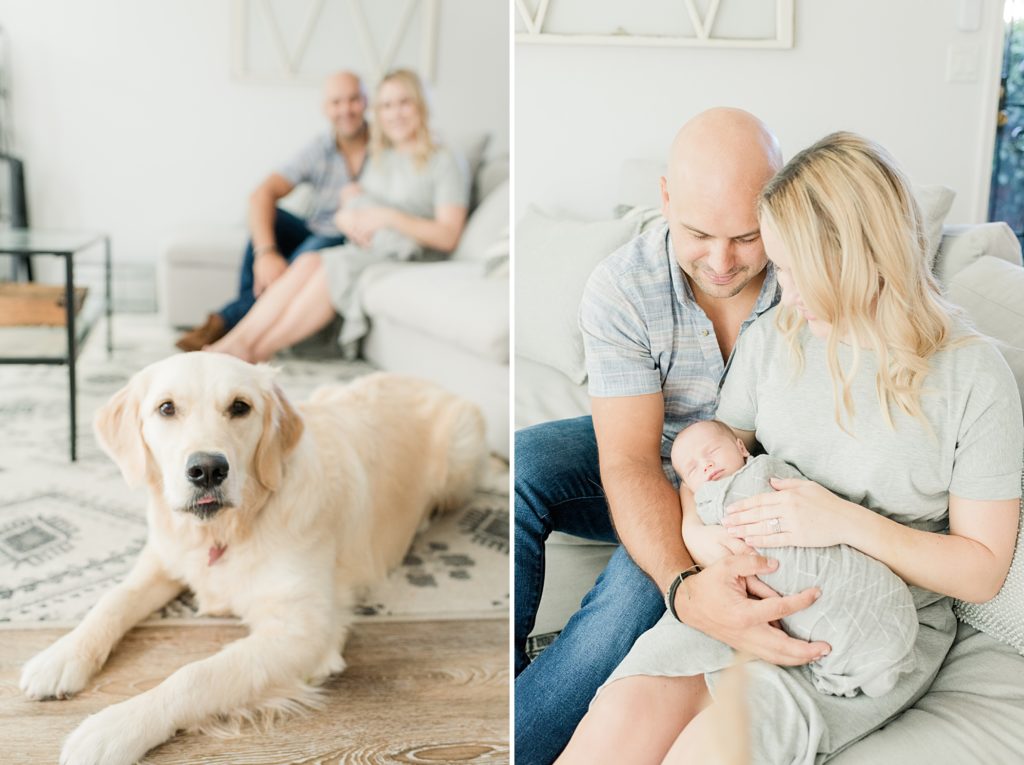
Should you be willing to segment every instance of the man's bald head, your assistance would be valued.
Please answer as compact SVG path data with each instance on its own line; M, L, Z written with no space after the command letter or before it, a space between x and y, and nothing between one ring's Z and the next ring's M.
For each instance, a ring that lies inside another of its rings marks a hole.
M726 186L734 193L745 191L756 197L767 182L782 166L782 158L777 139L762 121L748 112L734 108L718 107L700 113L684 125L674 137L669 156L667 178L670 191L685 184L691 184L707 189Z
M697 115L682 127L672 143L666 176L661 179L662 211L668 222L676 258L695 290L712 299L728 299L743 292L760 289L767 260L760 241L757 214L757 199L762 189L783 165L777 140L765 124L748 112L731 108L715 108Z
M343 70L331 74L326 78L324 86L325 97L329 97L333 93L340 91L348 91L357 90L365 96L365 91L360 77L352 72Z
M324 112L334 127L338 140L346 141L365 134L365 112L367 104L367 98L360 78L351 71L340 71L327 76L324 87Z

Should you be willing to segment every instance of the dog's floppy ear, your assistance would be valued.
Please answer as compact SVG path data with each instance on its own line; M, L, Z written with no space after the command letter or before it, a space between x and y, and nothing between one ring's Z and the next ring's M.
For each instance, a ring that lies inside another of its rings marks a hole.
M98 442L102 449L113 459L120 469L125 480L130 487L141 486L146 477L148 462L148 448L142 437L137 388L135 377L127 385L120 390L98 411L94 421L94 431Z
M284 458L296 447L304 429L304 424L300 415L290 404L279 387L275 384L271 392L264 393L263 431L256 450L255 459L256 476L261 485L269 491L275 491L281 483Z

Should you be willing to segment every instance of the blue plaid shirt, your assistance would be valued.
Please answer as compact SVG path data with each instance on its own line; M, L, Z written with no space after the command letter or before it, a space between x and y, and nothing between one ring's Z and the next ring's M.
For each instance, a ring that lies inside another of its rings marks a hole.
M306 220L307 227L318 235L335 237L340 235L333 219L340 205L340 191L345 185L358 179L359 175L350 176L344 157L338 150L334 130L328 130L318 136L300 150L288 163L276 171L294 185L305 183L312 185L313 194L312 209ZM363 168L370 163L368 156Z
M597 266L589 278L581 302L579 319L585 347L589 394L595 397L634 396L662 392L666 403L661 449L666 475L678 485L670 463L671 444L679 431L694 421L713 418L728 365L723 359L712 323L696 301L688 281L673 253L667 222L629 241ZM741 324L741 333L762 314L778 302L778 288L773 266L769 263L763 285L751 315Z

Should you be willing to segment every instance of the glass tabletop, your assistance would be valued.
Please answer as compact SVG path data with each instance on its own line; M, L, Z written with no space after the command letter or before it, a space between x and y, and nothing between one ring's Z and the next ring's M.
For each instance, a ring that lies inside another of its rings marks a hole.
M23 254L77 252L101 241L105 238L104 234L93 232L27 228L29 229L0 229L0 253Z

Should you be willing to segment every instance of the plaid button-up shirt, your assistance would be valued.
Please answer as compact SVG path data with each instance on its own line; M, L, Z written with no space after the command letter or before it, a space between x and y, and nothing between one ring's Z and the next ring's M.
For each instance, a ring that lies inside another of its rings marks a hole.
M345 185L359 179L350 175L344 158L338 150L333 129L319 135L305 146L284 165L276 171L294 185L307 183L312 186L313 194L312 207L305 221L309 229L320 236L340 236L333 219L340 205L340 191ZM368 156L364 168L369 162Z
M713 418L717 407L720 388L729 364L723 359L712 323L695 300L691 287L674 255L667 224L663 224L631 240L599 264L587 282L580 308L580 327L583 335L590 396L599 397L633 396L662 392L666 403L661 449L665 473L676 486L677 480L669 462L672 442L679 431L694 421ZM764 283L752 312L741 325L741 333L761 314L778 302L778 288L773 266L768 265Z

